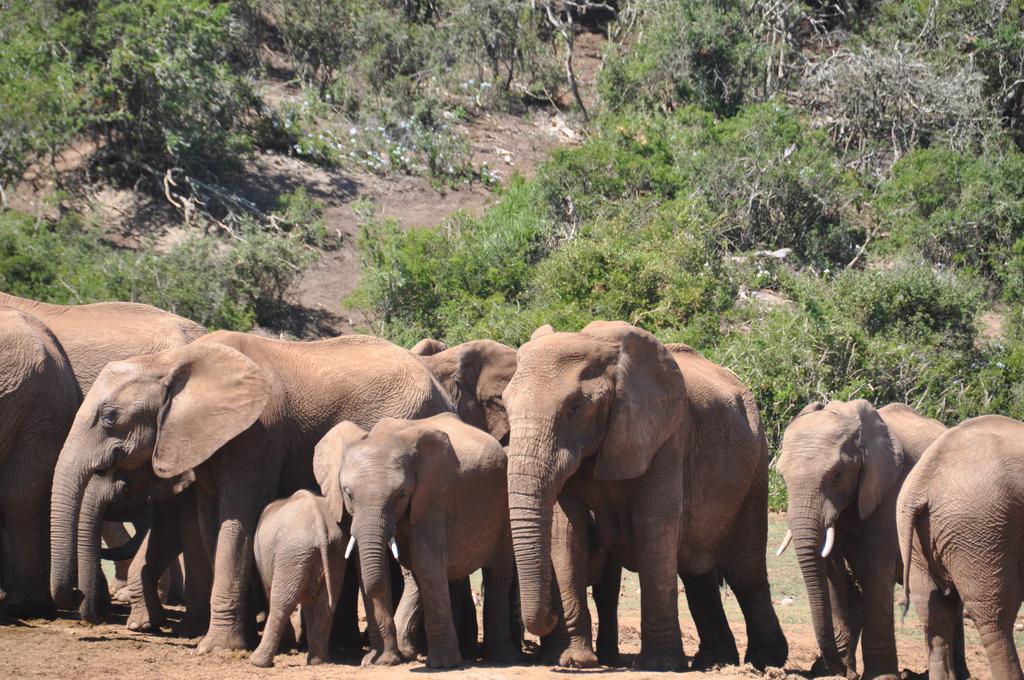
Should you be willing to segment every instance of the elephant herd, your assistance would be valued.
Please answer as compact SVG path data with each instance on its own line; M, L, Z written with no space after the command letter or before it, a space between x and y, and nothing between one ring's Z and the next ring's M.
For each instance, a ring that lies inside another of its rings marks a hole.
M306 639L309 663L328 662L332 634L357 631L356 602L362 592L368 639L367 664L396 664L424 652L431 668L451 668L477 652L476 612L466 577L483 569L483 657L503 664L521 659L524 628L540 638L540 663L582 667L619 664L617 612L622 568L639 573L641 646L632 663L638 669L672 671L740 663L739 652L723 608L720 586L727 583L743 612L748 637L743 660L759 668L784 666L790 651L773 606L766 565L769 450L754 397L734 374L684 345L661 344L652 334L622 322L595 321L576 334L541 326L519 350L485 339L451 347L426 339L409 351L369 335L299 343L205 328L170 313L130 302L57 307L0 293L0 610L19 617L75 608L87 622L102 621L109 597L99 560L137 550L128 572L129 630L155 630L164 623L157 581L182 559L187 627L202 636L197 652L254 648L250 662L268 667L286 639ZM789 490L788 529L779 553L792 543L806 584L822 673L897 678L893 588L898 582L923 623L931 677L965 677L963 616L973 619L995 677L1022 677L1012 630L1024 589L1024 424L998 415L975 418L950 429L900 403L878 408L860 400L807 405L787 427L776 464ZM679 578L700 642L690 662L684 654L679 622ZM100 551L105 521L136 523L130 546ZM598 612L597 640L593 639L588 587Z

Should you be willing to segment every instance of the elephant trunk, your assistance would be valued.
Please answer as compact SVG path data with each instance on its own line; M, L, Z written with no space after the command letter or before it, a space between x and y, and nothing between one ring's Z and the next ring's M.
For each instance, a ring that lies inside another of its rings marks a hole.
M554 437L553 423L545 419L518 419L512 424L509 451L508 482L510 519L516 567L518 573L523 623L531 633L542 636L551 632L557 622L557 616L552 606L551 530L553 506L562 484L571 472L573 458L568 451L558 446Z
M821 653L831 673L842 675L846 674L845 664L838 649L832 617L832 605L830 599L824 559L821 555L826 533L825 529L819 521L806 521L796 520L792 526L795 550L807 591L815 636Z
M509 497L511 528L516 568L518 575L522 616L524 625L531 633L540 636L549 634L557 622L557 617L552 608L551 530L552 520L552 505L542 504L534 493L512 489L529 489L530 482L522 476L509 474Z
M388 580L390 572L387 563L387 542L390 537L383 511L371 511L367 512L370 518L359 522L353 522L352 533L356 540L358 548L362 583L367 596L376 599L385 598L388 592Z
M51 498L51 538L50 542L51 556L50 588L51 596L59 608L74 609L79 605L82 595L76 588L76 550L78 543L78 518L87 482L92 475L92 469L76 462L76 457L65 449L61 454L54 475Z
M102 617L109 605L109 596L101 570L100 553L100 546L102 523L108 507L117 493L116 483L108 484L108 478L94 476L87 485L79 514L77 554L78 566L78 588L83 598L79 606L80 615L82 620L95 624L102 622Z

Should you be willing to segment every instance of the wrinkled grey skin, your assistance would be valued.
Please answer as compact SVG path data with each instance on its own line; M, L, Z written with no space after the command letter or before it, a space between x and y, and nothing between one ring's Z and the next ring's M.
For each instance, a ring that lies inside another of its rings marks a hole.
M929 679L967 678L967 668L955 658L962 643L955 638L965 614L972 619L983 643L992 678L1024 678L1014 640L1014 624L1024 596L1024 574L1021 567L1024 556L1024 422L993 415L966 420L937 439L925 452L907 478L898 497L896 511L905 596L911 598L923 626L929 654Z
M895 502L905 478L929 445L947 430L942 423L922 416L905 404L894 403L877 410L868 401L862 399L848 402L813 403L804 408L785 430L778 467L787 485L789 501L787 520L809 597L812 619L822 660L831 674L857 678L856 651L860 635L864 664L862 678L897 678L898 672L893 614L893 589L900 577L899 552L895 520ZM834 527L834 542L828 557L822 557L828 527Z
M447 413L420 420L383 419L368 433L352 423L339 423L317 446L315 461L318 480L338 522L351 517L351 530L359 549L363 590L370 603L371 649L363 664L391 665L401 662L403 655L413 657L420 619L424 619L428 646L427 665L431 668L450 668L462 662L450 607L448 583L483 567L485 582L484 655L493 662L511 661L519 657L511 642L508 607L513 564L505 488L506 457L495 438ZM410 572L397 612L392 621L385 556L391 539L395 539L401 565Z
M445 389L456 406L456 412L463 421L488 432L503 445L507 445L509 430L507 413L501 396L516 370L516 350L493 340L475 340L448 349L437 340L423 339L409 351L419 357Z
M199 653L244 648L255 641L254 618L249 610L248 593L253 560L252 542L260 510L277 495L313 486L312 453L316 442L336 423L349 418L369 427L383 416L424 416L453 409L449 399L427 370L406 351L383 340L364 336L347 336L315 342L285 342L221 330L178 349L108 364L83 402L64 447L54 477L51 529L55 544L74 546L79 522L94 519L82 501L87 483L98 475L122 483L139 475L151 488L158 479L171 483L174 494L194 488L195 502L181 508L195 514L213 572L209 628L198 648ZM60 604L73 599L73 581L55 563L50 595Z
M148 305L118 302L66 306L37 302L0 292L0 304L16 309L42 322L53 334L65 352L81 394L86 395L103 367L109 362L183 346L205 333L205 329L191 321ZM100 621L108 599L100 567L100 537L102 521L82 527L80 532L83 542L79 546L51 544L50 565L61 570L60 580L78 580L82 595L80 605L68 601L67 606L77 606L83 619L92 622ZM157 577L168 564L145 565L145 552L140 551L136 573L154 575L146 581L129 583L134 597L128 627L139 627L141 623L160 619L160 609L146 610L146 603L156 602ZM119 492L111 478L96 477L90 483L83 502L94 508L101 520L106 510L101 504L115 498ZM159 531L146 539L156 543L179 541L179 537L163 538Z
M308 646L307 663L312 666L330 661L329 646L330 630L345 574L345 549L348 538L331 515L327 500L306 490L300 490L288 498L272 502L261 513L254 543L256 564L269 604L266 623L260 644L248 660L257 667L270 667L296 610L300 606Z
M677 604L677 575L682 574L710 581L720 571L739 599L746 615L750 641L745 658L756 665L782 665L789 651L771 604L764 554L767 531L767 447L752 396L733 375L682 346L668 349L647 332L621 322L593 322L579 333L557 333L542 328L519 350L517 371L502 396L510 418L509 475L510 513L525 624L532 633L544 636L560 625L549 595L555 575L571 646L563 651L558 663L583 666L595 664L585 595L589 521L593 521L596 542L629 569L639 571L641 586L641 650L633 665L644 670L683 670L686 666L679 631ZM711 599L691 607L702 642L700 656L736 651L716 591ZM555 504L568 519L564 530L555 524Z
M49 572L49 491L56 462L65 436L71 426L80 398L78 386L63 348L46 326L36 319L11 308L0 306L0 526L5 527L7 545L12 548L0 563L0 610L15 616L37 616L52 613L53 607L49 597L46 576Z

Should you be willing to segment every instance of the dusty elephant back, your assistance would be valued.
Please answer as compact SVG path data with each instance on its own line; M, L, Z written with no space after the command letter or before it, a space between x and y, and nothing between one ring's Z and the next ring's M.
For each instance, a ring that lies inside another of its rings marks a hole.
M899 441L905 455L915 464L920 459L926 449L948 429L944 424L934 419L923 416L907 404L897 403L890 404L878 409L878 413L890 431Z
M68 306L43 303L0 293L0 304L7 305L44 322L58 340L69 360L83 395L87 392L106 363L159 352L187 344L207 332L203 327L187 319L148 305L123 302L110 302Z
M287 422L289 432L299 431L301 437L288 437L289 444L308 452L336 423L349 420L368 430L382 417L419 418L454 410L441 387L422 363L408 351L379 338L355 335L308 342L274 340L244 333L217 331L203 337L196 342L227 345L250 358L261 368L268 382L271 395L260 421L268 432L274 432L280 424Z

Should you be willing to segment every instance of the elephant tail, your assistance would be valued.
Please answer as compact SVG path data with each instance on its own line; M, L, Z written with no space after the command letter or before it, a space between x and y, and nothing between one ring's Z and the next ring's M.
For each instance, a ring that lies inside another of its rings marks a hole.
M912 496L906 503L899 503L897 514L897 526L898 534L901 539L900 552L903 571L903 599L901 603L902 610L901 615L901 623L905 620L910 604L910 576L913 540L918 516L927 505L926 498Z
M331 575L331 567L329 554L330 538L327 528L322 518L318 516L316 524L319 532L317 541L321 558L324 575L324 581L327 592L329 608L333 609L335 605L333 599L333 587Z

